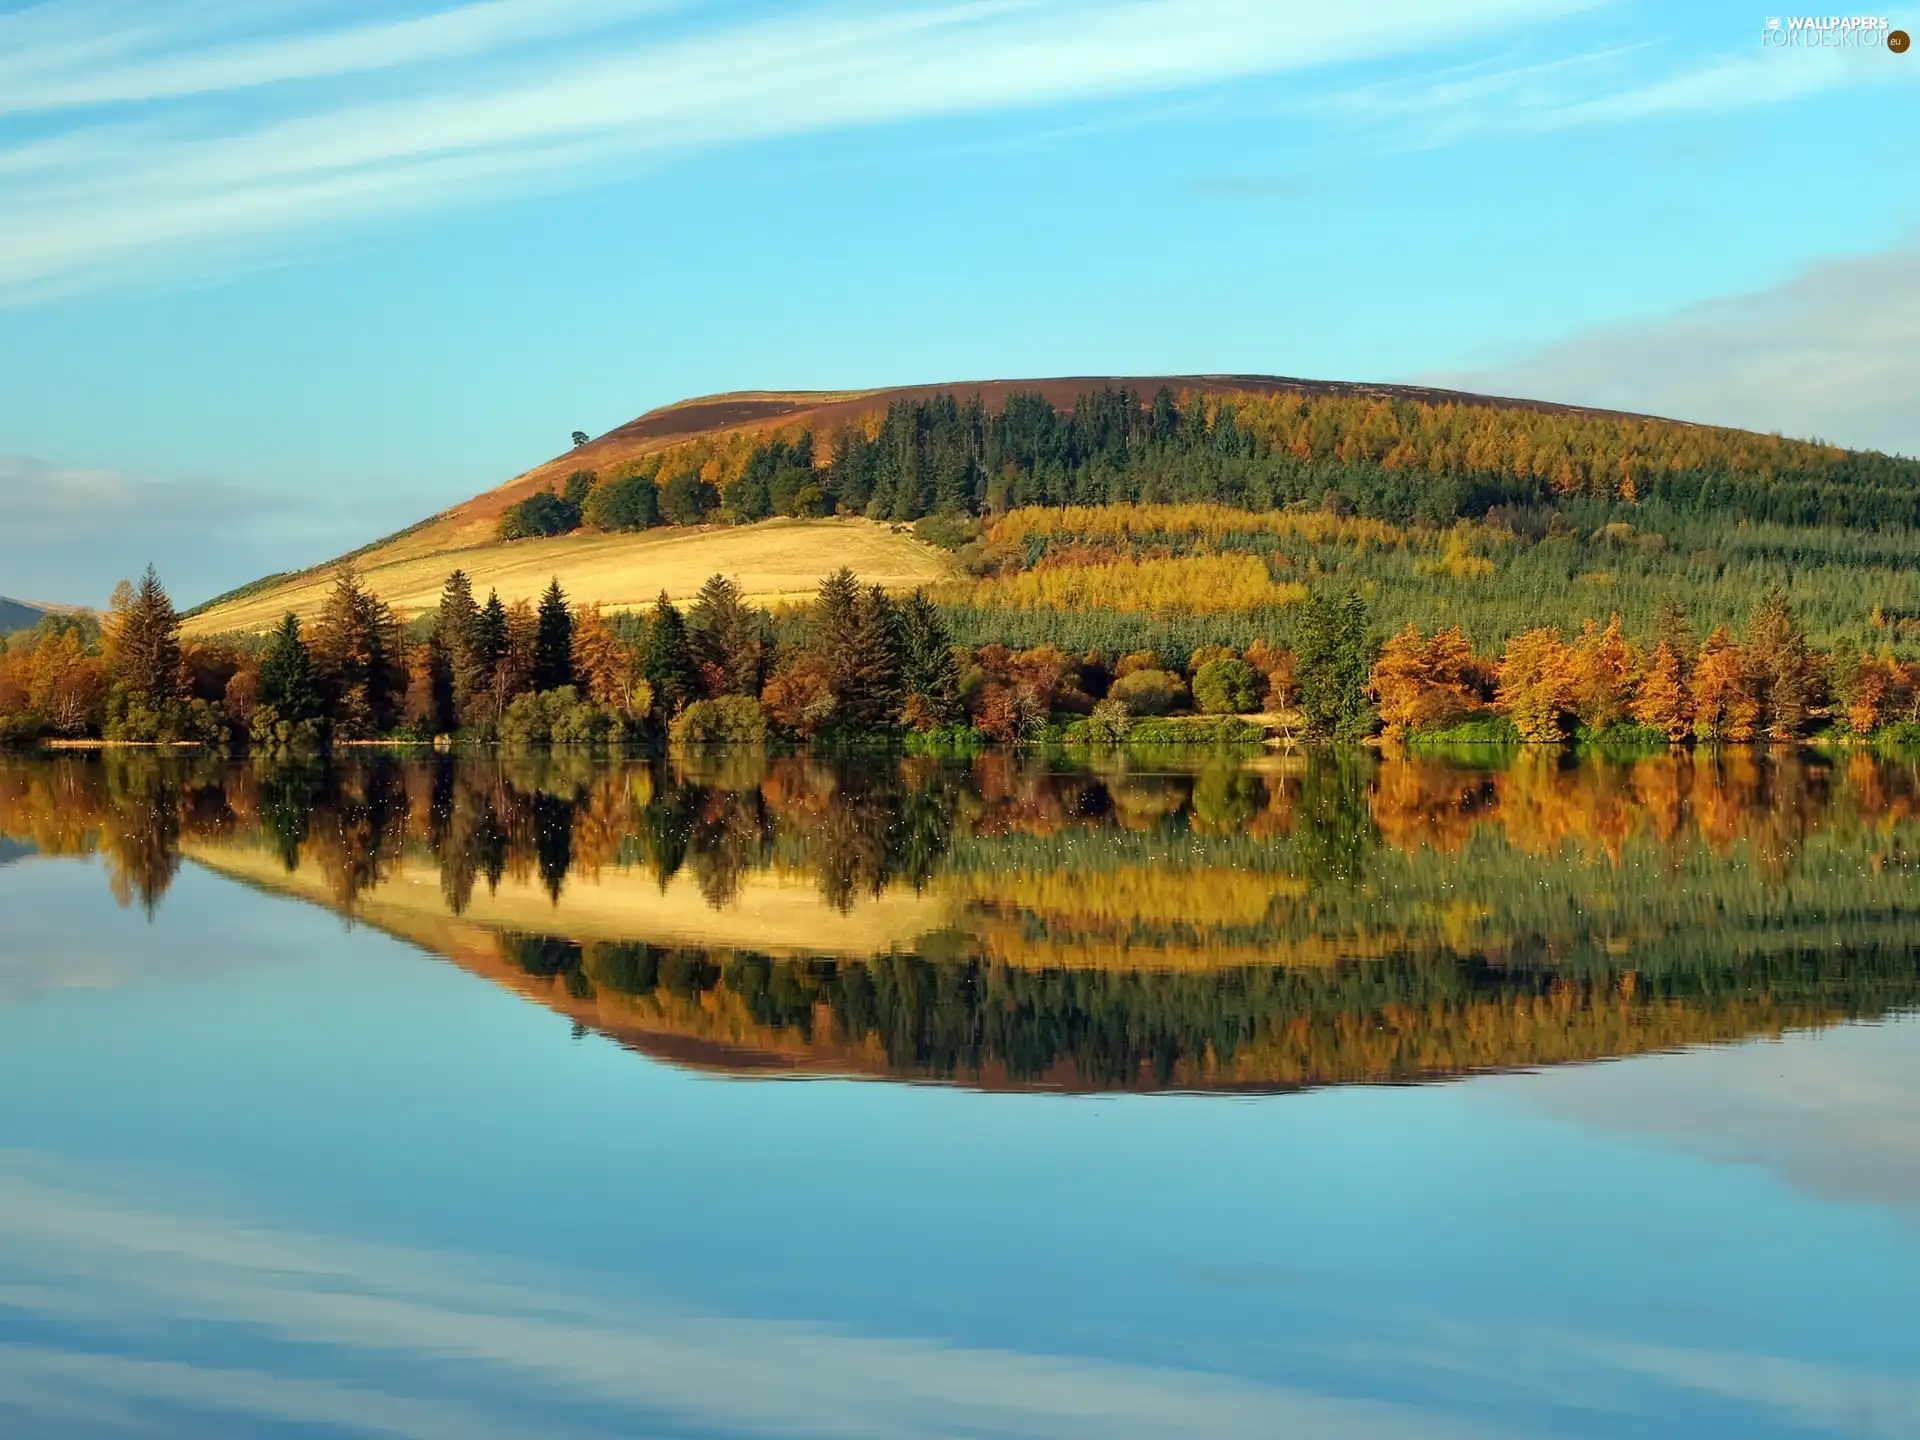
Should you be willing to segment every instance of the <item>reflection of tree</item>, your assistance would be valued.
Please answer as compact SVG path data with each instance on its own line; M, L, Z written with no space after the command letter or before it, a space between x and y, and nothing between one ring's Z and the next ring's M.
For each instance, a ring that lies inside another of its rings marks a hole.
M124 907L136 899L150 919L178 870L179 862L181 790L179 769L144 757L122 759L116 755L106 763L105 811L100 844L108 865L111 891L117 903Z
M1330 753L1324 760L1309 766L1300 777L1293 832L1299 864L1305 877L1318 883L1356 885L1364 880L1370 856L1379 838L1369 807L1370 766L1364 758L1348 751Z

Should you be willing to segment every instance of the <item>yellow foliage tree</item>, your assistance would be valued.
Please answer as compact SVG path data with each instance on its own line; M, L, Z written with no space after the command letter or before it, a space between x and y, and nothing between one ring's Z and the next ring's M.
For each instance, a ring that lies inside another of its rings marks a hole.
M1680 742L1690 732L1692 723L1690 698L1684 681L1681 658L1665 640L1657 644L1640 680L1631 710L1632 717L1637 723L1662 732L1671 742Z
M1532 742L1557 742L1567 739L1567 720L1574 710L1578 670L1577 657L1555 628L1541 627L1514 637L1508 642L1499 670L1497 700L1524 740Z
M1693 732L1698 739L1710 743L1743 743L1752 739L1759 710L1743 654L1723 627L1717 627L1709 636L1694 667L1691 686Z

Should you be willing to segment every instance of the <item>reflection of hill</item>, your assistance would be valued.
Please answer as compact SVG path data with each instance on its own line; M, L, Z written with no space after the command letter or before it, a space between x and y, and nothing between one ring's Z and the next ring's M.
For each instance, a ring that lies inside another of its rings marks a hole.
M509 881L459 918L445 912L431 868L405 865L357 899L355 918L402 937L637 1050L669 1063L734 1074L838 1074L956 1082L996 1089L1283 1089L1326 1084L1396 1082L1591 1060L1767 1036L1920 1005L1920 966L1911 947L1876 937L1839 950L1785 939L1760 947L1676 940L1641 957L1648 968L1575 975L1550 966L1505 967L1447 950L1300 966L1232 965L1205 971L1036 968L993 961L993 932L983 938L920 928L940 907L912 899L883 912L912 922L892 938L870 925L837 933L812 925L818 953L776 955L716 939L733 924L697 896L655 898L615 874L554 906L543 889ZM287 872L264 851L189 843L188 856L236 879L332 905L324 876ZM526 922L581 924L565 938L518 928ZM871 945L839 952L859 958L822 959L827 940ZM817 907L815 892L790 883L783 887ZM918 939L921 954L892 949Z
M836 1072L993 1086L1258 1088L1413 1079L1585 1060L1776 1033L1920 1005L1920 769L1876 757L1659 756L1629 764L1519 762L1492 770L1336 754L1247 767L1212 759L1178 772L1107 757L1100 770L1021 756L850 761L754 755L609 764L585 755L350 759L336 764L237 765L118 756L0 765L0 831L50 854L99 851L117 897L158 906L182 855L259 889L310 900L400 936L622 1042L675 1063L739 1072Z
M897 886L844 912L822 905L814 879L770 870L745 873L724 908L711 905L692 874L684 871L661 881L642 868L606 868L589 877L571 877L557 900L534 875L504 873L493 888L476 887L456 922L462 930L561 931L582 941L642 941L662 946L750 947L771 953L869 955L908 945L944 921L944 907L934 899ZM354 898L353 915L362 921L422 940L441 922L452 921L441 887L441 869L429 860L406 857L392 863ZM317 862L301 861L289 872L280 857L246 843L211 843L188 840L180 847L187 858L238 880L331 906L337 904L332 881Z

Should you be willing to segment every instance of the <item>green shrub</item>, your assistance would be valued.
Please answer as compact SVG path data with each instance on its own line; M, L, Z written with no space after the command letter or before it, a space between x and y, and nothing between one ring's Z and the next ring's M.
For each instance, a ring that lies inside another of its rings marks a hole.
M1251 712L1258 707L1262 687L1260 675L1248 663L1236 658L1216 658L1205 661L1195 673L1192 686L1195 707L1205 714L1241 714Z
M1123 675L1112 683L1108 693L1109 698L1119 701L1131 716L1163 716L1188 700L1186 686L1176 674L1166 670L1142 669Z
M499 722L497 735L502 744L521 746L552 744L596 744L627 739L626 729L618 715L582 696L573 686L567 686L544 692L517 695L508 705Z
M1519 732L1505 716L1481 715L1435 730L1416 732L1408 737L1407 743L1414 748L1441 747L1456 745L1518 745L1523 743Z
M697 701L690 705L673 721L670 732L672 743L678 747L715 745L762 745L766 737L766 716L758 700L752 696L726 695L714 699Z

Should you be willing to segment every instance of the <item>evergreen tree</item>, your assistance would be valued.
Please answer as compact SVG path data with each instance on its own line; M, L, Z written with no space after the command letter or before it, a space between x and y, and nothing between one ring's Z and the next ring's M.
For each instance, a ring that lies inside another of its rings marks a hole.
M917 727L927 728L953 723L959 716L959 676L950 635L938 611L923 590L916 590L899 606L901 667L900 686L903 696L903 719Z
M673 714L693 695L696 682L685 621L662 589L654 608L641 650L640 670L653 691L656 706L662 714Z
M1356 590L1337 597L1314 593L1304 604L1296 632L1296 680L1309 734L1316 738L1356 742L1371 733L1375 716L1367 692L1377 645L1369 633L1366 603Z
M879 586L863 592L851 570L844 567L822 580L810 625L814 662L832 694L840 722L859 728L881 727L893 723L899 697L900 647L897 613Z
M717 572L704 583L696 598L689 623L691 653L705 687L713 694L758 695L762 678L765 643L759 616L746 606L735 583Z
M476 656L486 671L491 672L507 650L509 635L507 612L496 591L490 590L488 602L480 610L476 624Z
M485 691L488 668L482 656L481 611L474 601L470 581L463 571L456 569L446 578L435 621L433 638L444 673L448 693L445 701L452 724L468 723L472 717L475 697Z
M340 564L336 582L315 622L311 650L315 667L322 679L336 732L346 738L370 738L393 727L408 683L401 630L389 606L362 583L351 562Z
M319 718L324 707L319 679L308 650L302 638L299 619L289 611L269 640L261 655L258 703L272 708L279 718L296 724Z
M122 614L117 617L113 643L113 678L127 696L155 708L182 697L184 690L179 639L180 620L153 567L149 565Z
M541 691L559 688L573 683L572 644L573 620L563 591L555 576L542 596L538 609L532 681L534 689Z

